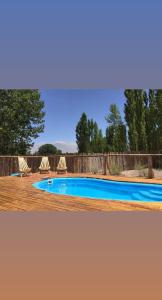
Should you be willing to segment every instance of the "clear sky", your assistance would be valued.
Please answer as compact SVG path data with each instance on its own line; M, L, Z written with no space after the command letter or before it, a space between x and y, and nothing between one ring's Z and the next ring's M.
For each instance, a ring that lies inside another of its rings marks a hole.
M106 124L105 117L109 110L110 104L114 103L117 104L120 111L123 117L123 106L125 99L124 100L123 90L41 90L41 97L45 104L45 110L46 114L45 119L45 130L36 141L36 146L43 143L54 143L59 146L64 147L71 150L75 149L75 129L76 125L79 120L82 113L86 111L88 118L92 118L97 121L98 124L105 134Z
M162 61L161 57L162 49L162 41L161 37L162 20L161 16L162 8L162 0L13 0L0 0L0 18L1 50L0 61L1 71L0 86L6 79L7 85L12 78L12 88L18 88L23 80L28 87L51 88L98 87L137 87L146 88L153 84L146 84L146 78L150 78L155 82L157 86L161 79Z
M161 37L162 19L162 0L54 0L0 0L0 31L1 37L0 60L1 73L0 84L2 88L75 88L106 88L146 88L150 87L157 88L161 85L162 71L162 41ZM104 131L106 126L104 118L110 104L114 102L122 105L123 97L121 90L105 91L81 91L62 91L48 92L44 90L42 94L46 107L46 124L45 133L40 136L36 143L52 142L60 140L75 143L75 126L82 111L86 111L89 117L93 117Z

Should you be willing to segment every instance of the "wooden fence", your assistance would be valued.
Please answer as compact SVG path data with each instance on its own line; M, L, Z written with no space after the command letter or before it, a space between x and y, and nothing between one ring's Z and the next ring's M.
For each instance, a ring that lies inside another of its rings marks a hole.
M162 168L162 154L138 154L116 153L108 153L110 154L80 155L65 155L66 159L67 166L68 172L75 173L86 173L111 174L114 168L119 170L120 172L124 170L129 170L138 168L139 166L143 166L148 167L148 162L151 158L153 168ZM0 156L0 176L7 176L18 171L18 156ZM41 161L42 156L26 156L27 163L32 170L32 172L38 172ZM60 156L58 154L53 156L49 156L49 160L51 171L56 171Z

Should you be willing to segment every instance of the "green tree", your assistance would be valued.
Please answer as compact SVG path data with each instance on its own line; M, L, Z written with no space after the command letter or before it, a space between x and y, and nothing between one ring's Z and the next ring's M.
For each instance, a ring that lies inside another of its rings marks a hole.
M106 150L105 137L104 139L102 131L100 128L97 133L96 146L96 151L94 152L99 153L104 153Z
M146 127L147 135L148 151L152 153L158 153L162 152L162 89L150 89L148 93L148 96L146 102Z
M120 125L122 121L121 116L116 104L111 104L110 107L110 112L105 118L108 123L109 124L115 126L119 125L119 123Z
M44 102L40 99L40 95L38 90L0 90L0 154L4 155L6 154L11 155L16 154L20 154L24 155L30 150L33 145L33 139L36 139L39 135L44 129L44 112L43 110L44 106Z
M156 101L157 107L156 106L157 110L157 123L156 127L158 128L157 131L157 136L156 134L157 138L157 152L162 152L162 89L157 89L155 93L156 93L156 97L157 103Z
M145 90L135 90L136 100L136 122L137 120L136 124L138 136L138 151L142 151L146 152L148 147L147 146L147 139L146 122L146 106L145 104L147 100L147 95Z
M110 112L105 118L109 126L107 127L106 132L107 150L111 152L122 152L126 151L127 147L126 128L125 124L123 122L119 111L116 105L114 104L113 103L110 107Z
M147 151L147 138L146 121L147 109L146 111L147 96L146 92L147 91L134 89L135 90L125 90L126 103L125 104L125 119L127 123L128 128L129 146L131 151L136 151L134 152L143 151Z
M93 153L103 153L105 149L104 144L104 140L103 136L102 131L103 130L99 129L97 122L93 121L93 119L89 120L88 121L89 134L90 146L90 152Z
M146 126L147 138L148 150L150 153L159 151L160 143L159 138L160 134L159 129L159 116L157 98L157 94L156 90L154 90L150 89L145 104L146 102Z
M52 144L45 144L41 146L40 146L38 150L37 155L46 156L58 154L61 154L62 152L61 150L57 149L57 147Z
M77 125L76 130L76 140L78 147L78 152L81 153L103 153L105 150L105 140L103 136L101 128L100 130L97 123L92 119L88 119L86 114L84 113L83 113Z
M78 146L78 152L81 153L88 153L90 150L90 133L89 124L86 113L83 113L76 127L76 142Z

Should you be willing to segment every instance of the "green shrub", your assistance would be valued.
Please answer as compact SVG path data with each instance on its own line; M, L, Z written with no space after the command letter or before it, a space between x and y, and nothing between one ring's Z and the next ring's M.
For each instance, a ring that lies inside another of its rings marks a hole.
M113 163L110 167L110 174L113 175L120 175L121 171L121 169L118 165L114 164Z
M147 168L147 166L143 164L139 163L136 163L135 166L135 170L142 170Z

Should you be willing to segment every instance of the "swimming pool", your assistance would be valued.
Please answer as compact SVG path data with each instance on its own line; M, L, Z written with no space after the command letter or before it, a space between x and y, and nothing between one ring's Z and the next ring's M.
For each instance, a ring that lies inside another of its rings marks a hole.
M156 184L132 183L107 180L90 178L54 178L49 180L49 179L38 182L33 184L34 187L41 190L48 191L46 192L62 195L77 196L87 198L97 199L104 200L115 200L138 201L142 201L149 202L162 201L162 185Z

